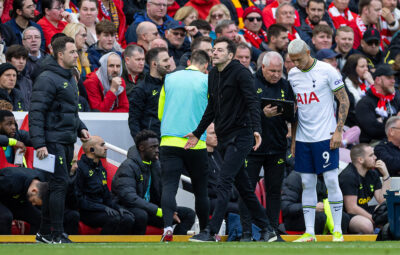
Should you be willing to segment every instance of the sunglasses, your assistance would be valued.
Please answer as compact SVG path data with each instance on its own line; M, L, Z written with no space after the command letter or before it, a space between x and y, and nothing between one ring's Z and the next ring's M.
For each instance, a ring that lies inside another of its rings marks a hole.
M254 22L254 20L257 20L257 22L261 22L262 21L262 17L249 17L245 19L249 20L250 22Z
M366 43L370 46L376 45L374 46L379 46L379 41L371 41Z
M170 32L175 36L185 37L186 34L184 32L172 31Z
M225 14L213 14L210 16L214 19L222 19L224 15Z

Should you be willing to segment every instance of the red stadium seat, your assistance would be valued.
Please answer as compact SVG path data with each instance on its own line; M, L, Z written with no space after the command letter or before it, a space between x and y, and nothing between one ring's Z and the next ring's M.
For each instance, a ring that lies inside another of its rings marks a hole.
M264 178L262 178L257 184L256 186L255 193L261 204L265 209L266 206L266 196L264 182Z
M144 234L149 235L162 235L163 233L163 229L148 225L146 229L146 233Z
M20 128L18 129L23 130L29 132L29 121L28 114L25 115L27 116L25 116Z
M80 235L100 235L102 229L100 228L93 228L86 225L82 222L79 222L79 227L78 231Z
M14 235L26 235L30 234L30 224L26 222L23 222L24 224L21 229L19 225L18 227L17 221L14 220L12 223L11 230L11 234Z
M2 147L0 147L0 169L8 167L16 167L16 165L8 163L7 159L5 155L5 153Z

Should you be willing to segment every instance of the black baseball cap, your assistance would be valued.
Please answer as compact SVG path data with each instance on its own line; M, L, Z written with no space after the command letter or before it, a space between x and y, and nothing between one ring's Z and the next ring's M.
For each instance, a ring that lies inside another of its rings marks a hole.
M373 41L378 41L379 44L381 37L380 39L380 34L378 30L374 28L369 28L364 32L363 39L366 43Z
M375 71L372 75L375 80L376 77L383 76L391 76L397 73L396 72L396 71L392 69L390 65L388 64L382 64L378 66Z

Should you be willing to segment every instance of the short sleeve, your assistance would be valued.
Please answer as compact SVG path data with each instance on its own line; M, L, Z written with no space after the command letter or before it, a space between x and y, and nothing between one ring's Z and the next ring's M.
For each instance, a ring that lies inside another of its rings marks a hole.
M341 75L337 70L330 66L329 65L329 69L326 70L326 74L328 78L328 82L331 89L331 90L335 92L344 87L344 83L342 79Z
M348 172L343 172L343 173L339 175L339 182L341 190L342 190L343 196L348 195L353 195L357 196L358 194L359 183L357 182L358 178Z

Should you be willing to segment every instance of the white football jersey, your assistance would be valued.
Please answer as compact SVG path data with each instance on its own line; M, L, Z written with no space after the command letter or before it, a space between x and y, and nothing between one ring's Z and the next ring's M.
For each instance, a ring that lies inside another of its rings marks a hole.
M335 118L334 101L334 92L342 88L344 85L342 78L338 71L329 64L315 59L313 64L308 70L304 71L300 70L296 67L292 68L288 75L288 79L295 95L297 99L298 124L296 134L296 141L307 142L317 142L330 139L335 131L337 123Z

